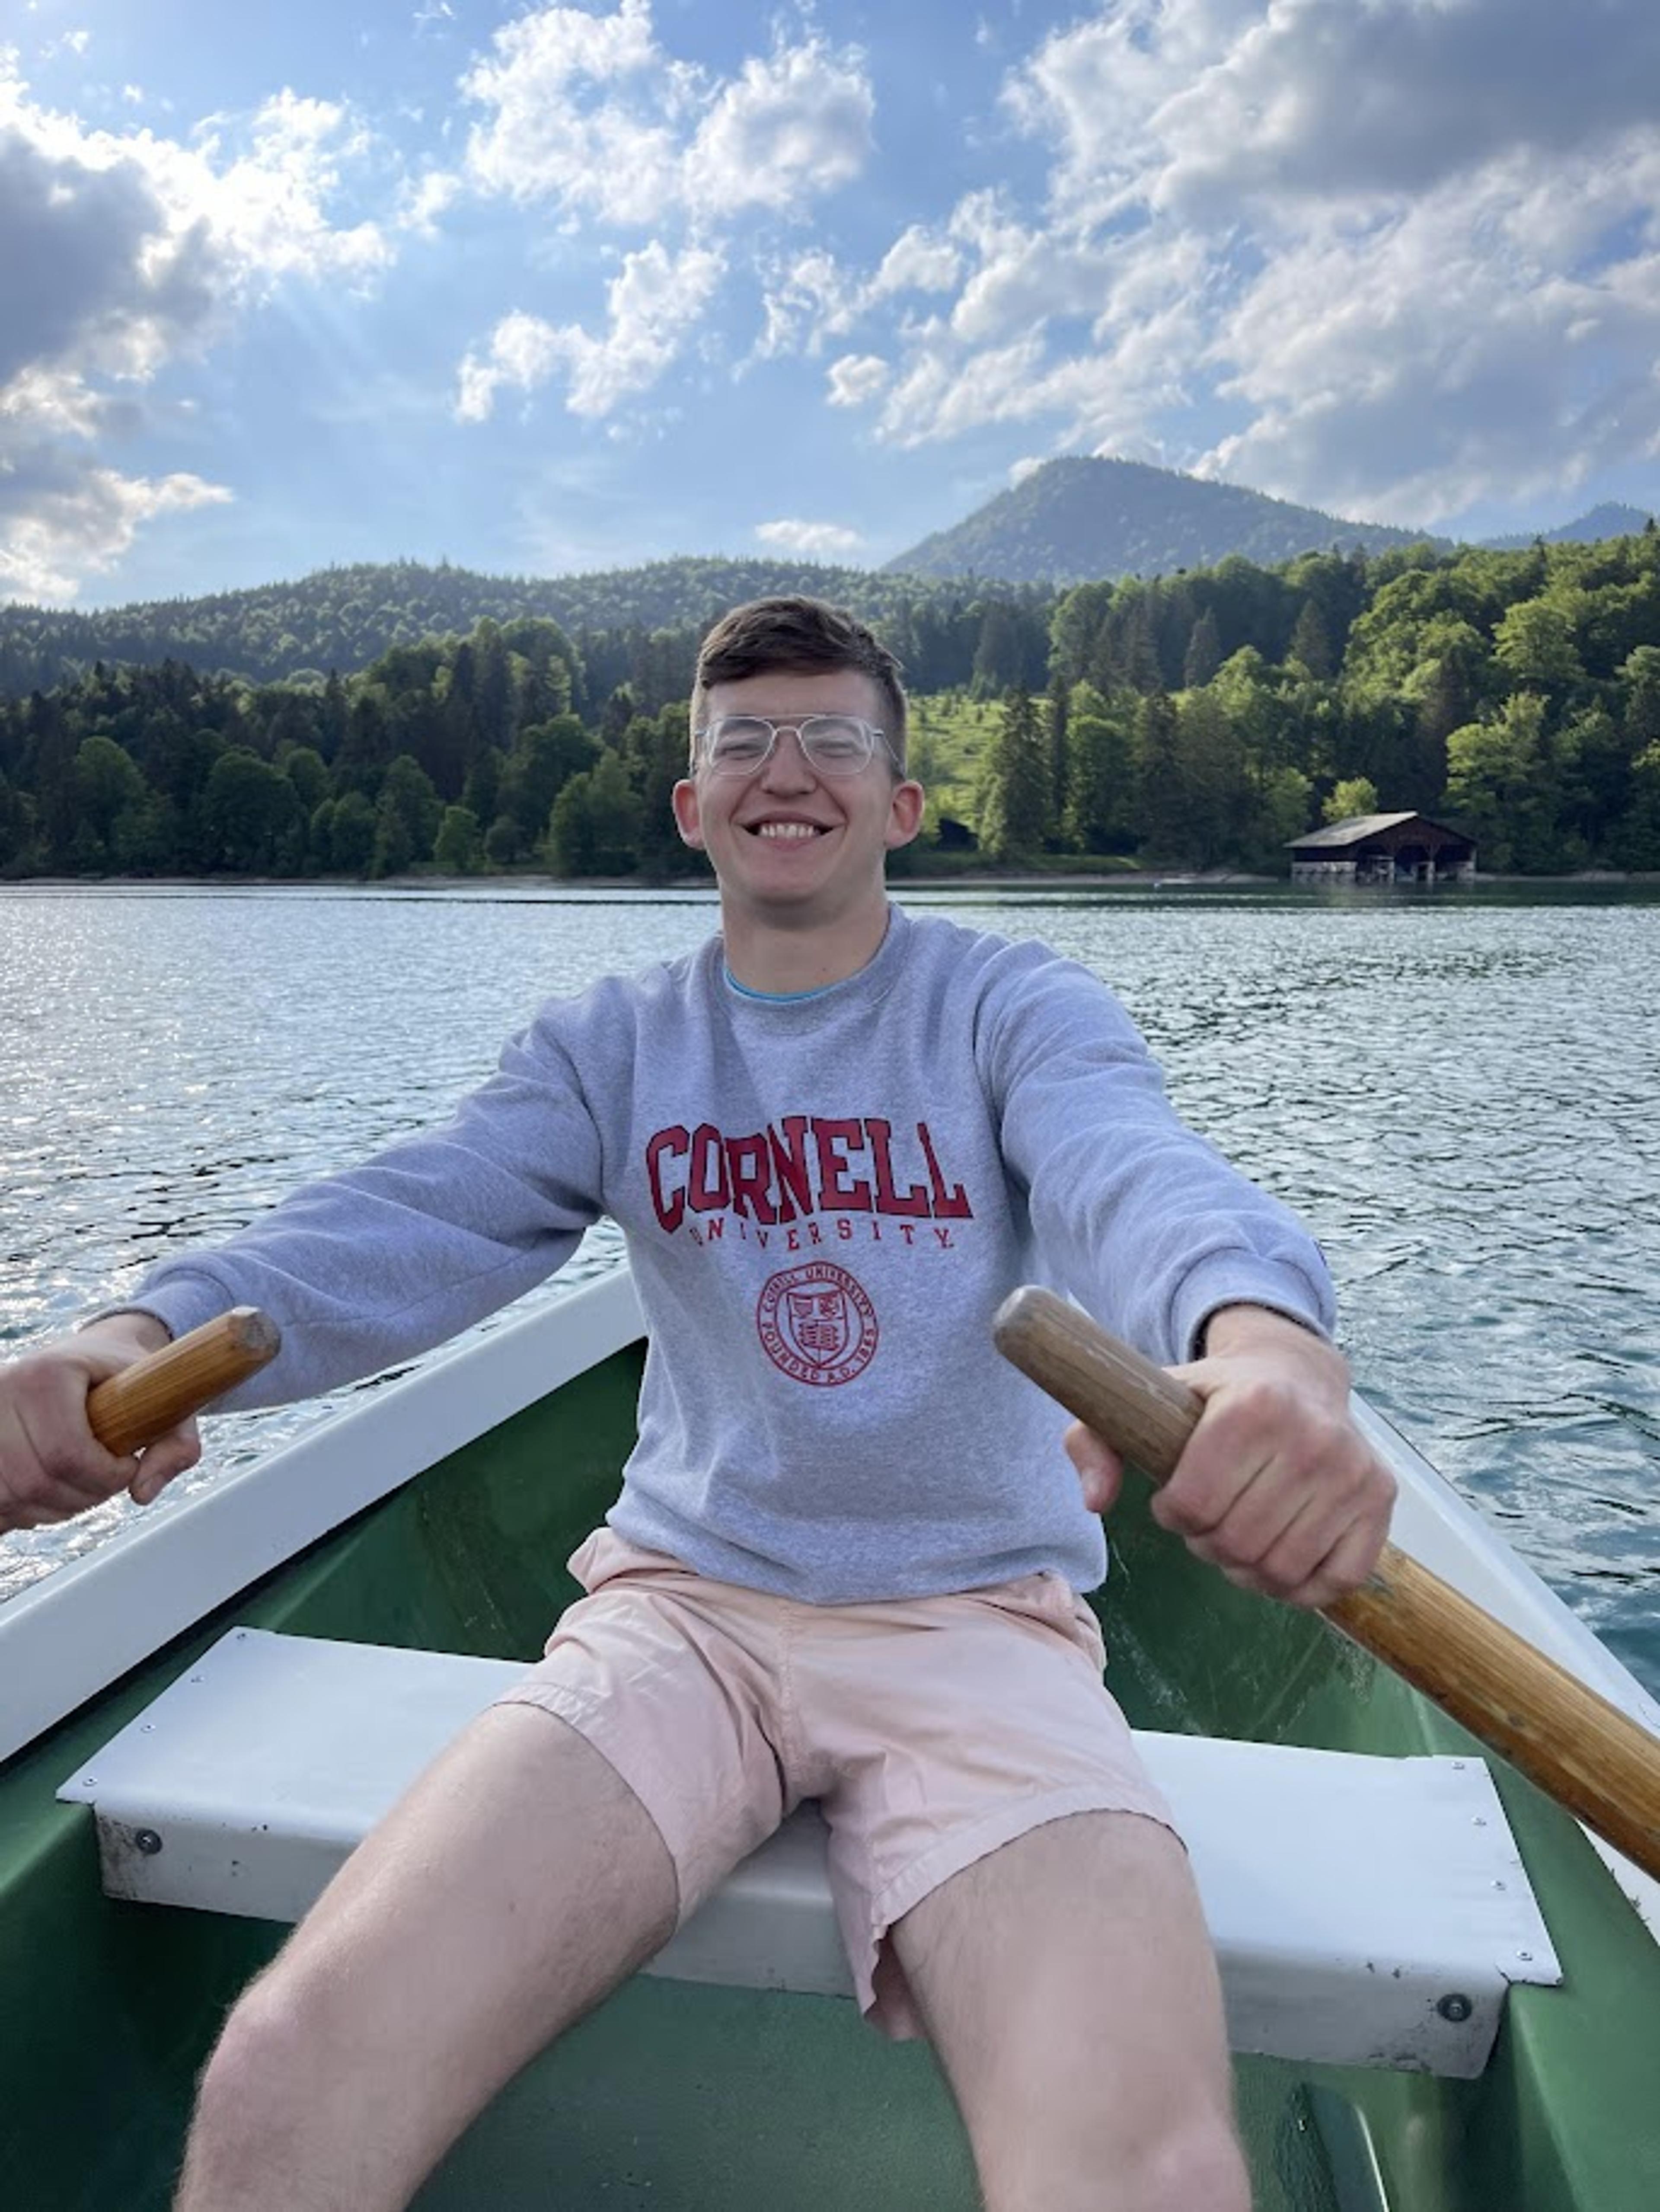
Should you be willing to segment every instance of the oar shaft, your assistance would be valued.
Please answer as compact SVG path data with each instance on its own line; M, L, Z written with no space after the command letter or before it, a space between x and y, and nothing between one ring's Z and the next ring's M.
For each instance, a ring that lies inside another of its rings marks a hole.
M1396 1547L1387 1545L1371 1582L1324 1610L1326 1616L1650 1874L1660 1879L1660 1739ZM993 1325L997 1343L1005 1356L1158 1484L1169 1478L1203 1407L1197 1395L1051 1292L1027 1287L1008 1299Z
M275 1323L256 1309L244 1307L230 1310L96 1385L88 1398L88 1415L94 1434L106 1449L120 1457L138 1450L266 1365L280 1348L281 1337Z

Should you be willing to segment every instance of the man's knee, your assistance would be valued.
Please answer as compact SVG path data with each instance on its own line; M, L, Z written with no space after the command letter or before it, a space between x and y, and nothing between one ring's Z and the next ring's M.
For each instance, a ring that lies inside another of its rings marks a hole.
M294 2142L309 2107L317 2054L301 2011L284 1993L281 1977L269 1972L246 1991L230 2013L198 2084L196 2106L176 2207L178 2212L215 2212L221 2205L258 2201L257 2191L272 2172L287 2170Z
M1189 2124L1158 2148L1146 2162L1141 2195L1123 2200L1136 2206L1137 2212L1250 2212L1251 2193L1248 2172L1237 2136L1228 2123L1216 2118Z
M200 2080L197 2105L198 2124L257 2126L268 2116L306 2100L308 2078L330 2063L321 2043L320 2010L299 1977L287 1972L281 1960L246 1989L230 2013Z
M1101 2142L1087 2129L1070 2136L1063 2129L1044 2137L1027 2132L1009 2155L980 2174L987 2212L1099 2212L1109 2203L1118 2212L1251 2212L1249 2176L1234 2130L1224 2114L1189 2114L1168 2127L1136 2141Z

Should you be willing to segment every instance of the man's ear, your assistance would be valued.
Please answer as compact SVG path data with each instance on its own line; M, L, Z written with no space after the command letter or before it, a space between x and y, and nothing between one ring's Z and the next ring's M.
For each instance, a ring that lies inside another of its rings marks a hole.
M914 780L906 778L894 786L890 800L890 809L884 840L887 849L895 849L913 841L922 827L926 797L923 787Z
M696 786L691 779L681 779L673 787L671 803L676 825L683 842L694 849L703 849L704 842L700 824L700 812Z

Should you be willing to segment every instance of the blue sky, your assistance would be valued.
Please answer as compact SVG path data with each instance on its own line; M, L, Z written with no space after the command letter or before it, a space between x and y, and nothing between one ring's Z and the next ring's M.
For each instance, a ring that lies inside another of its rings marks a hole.
M0 0L0 597L88 605L238 587L356 559L441 558L494 572L559 574L688 553L790 553L876 566L1060 452L1116 453L1229 479L1340 514L1475 534L1548 526L1606 497L1660 507L1660 17L1652 0L941 0L742 9L715 0L419 1Z

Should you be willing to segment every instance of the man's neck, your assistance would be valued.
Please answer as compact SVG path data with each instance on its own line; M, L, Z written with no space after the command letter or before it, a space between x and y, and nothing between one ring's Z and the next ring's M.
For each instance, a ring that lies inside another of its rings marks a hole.
M874 958L882 945L888 927L888 909L885 890L875 901L862 902L856 911L831 923L777 922L749 914L735 915L723 902L723 935L726 963L736 981L748 990L770 995L787 995L821 989L857 973Z

